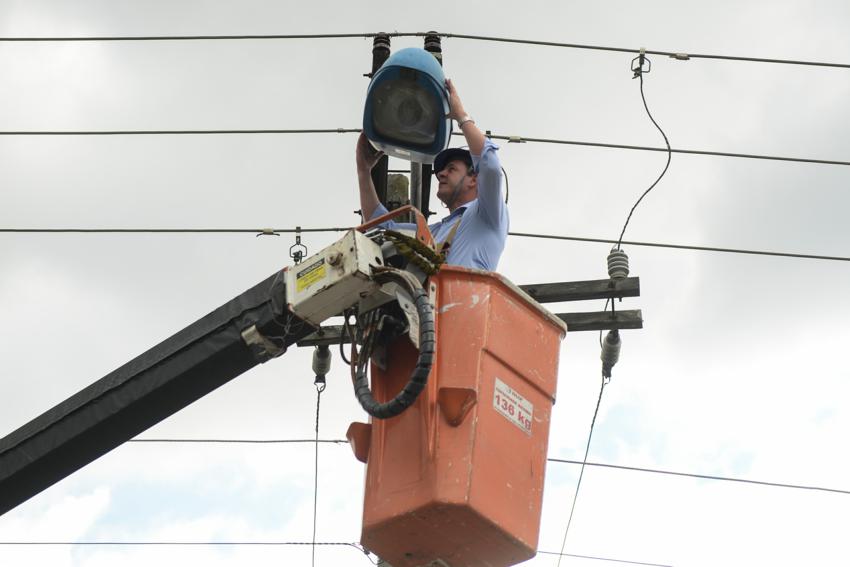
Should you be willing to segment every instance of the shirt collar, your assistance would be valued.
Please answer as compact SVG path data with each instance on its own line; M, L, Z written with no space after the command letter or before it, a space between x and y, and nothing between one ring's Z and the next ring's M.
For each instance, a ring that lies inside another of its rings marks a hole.
M445 222L457 217L463 214L466 208L470 206L473 203L477 201L477 198L470 201L459 206L453 211L448 215L441 219L441 222Z

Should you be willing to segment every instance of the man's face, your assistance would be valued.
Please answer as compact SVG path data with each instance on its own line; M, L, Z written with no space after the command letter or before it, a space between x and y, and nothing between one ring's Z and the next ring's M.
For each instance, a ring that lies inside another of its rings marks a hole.
M448 163L445 168L436 174L438 180L437 197L444 203L448 204L454 197L454 191L460 182L459 197L458 201L463 201L470 188L474 183L474 176L468 174L469 169L466 163L461 160L453 160Z

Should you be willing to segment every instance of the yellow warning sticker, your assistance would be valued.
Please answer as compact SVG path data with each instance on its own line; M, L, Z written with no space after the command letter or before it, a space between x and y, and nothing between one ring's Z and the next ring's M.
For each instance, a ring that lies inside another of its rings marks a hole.
M313 264L297 272L296 279L296 289L299 293L310 286L326 277L326 269L324 257L323 258Z

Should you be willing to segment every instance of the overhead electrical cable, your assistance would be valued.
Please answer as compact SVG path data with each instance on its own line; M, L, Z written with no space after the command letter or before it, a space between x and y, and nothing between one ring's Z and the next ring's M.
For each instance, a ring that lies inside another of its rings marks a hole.
M538 554L550 555L554 555L577 558L602 561L619 563L652 567L672 567L672 565L637 561L602 557L567 553L562 553L546 551L537 551Z
M0 136L107 136L160 135L217 135L310 134L339 134L358 133L362 130L355 128L334 128L330 129L228 129L154 130L137 129L129 130L14 130L0 131ZM764 160L825 165L850 166L850 161L809 158L703 150L683 149L636 145L584 141L548 138L528 137L513 135L491 134L491 139L502 140L512 143L537 143L594 147L640 151L668 152L684 154ZM454 136L462 135L455 131Z
M683 154L750 159L830 165L850 166L850 161L804 158L770 155L716 151L685 149L649 146L593 142L558 139L515 136L493 135L494 139L506 140L511 143L523 143L527 142L609 148L641 151L668 152Z
M622 240L621 244L636 246L701 251L738 254L771 256L804 259L810 259L834 261L850 261L850 257L821 255L758 250L715 247L636 241ZM569 236L516 232L509 232L509 235L521 237L548 239L583 242L592 242L617 244L618 240L601 239Z
M56 130L34 131L0 131L0 135L5 136L114 136L137 135L247 135L270 134L335 134L360 133L361 129L332 128L334 129L191 129L177 130L173 129L151 130L147 129L121 130Z
M260 235L275 233L320 232L344 232L354 227L326 227L324 228L216 228L132 228L128 229L116 228L0 228L0 233L107 233L250 233Z
M310 546L314 549L318 546L342 546L354 548L365 554L366 558L374 565L378 565L378 561L372 559L371 552L358 543L346 542L308 542L286 541L160 541L116 541L0 541L0 546L144 546L151 547L158 546L225 547L248 546Z
M142 228L125 229L115 228L0 228L0 233L99 233L106 234L115 233L122 234L145 233L247 233L259 236L277 233L296 233L300 229L292 228L249 228L245 229L211 228L186 229L180 228L164 228L160 229ZM850 257L747 249L715 247L692 245L623 240L621 244L636 246L725 253L768 256L845 262L850 261ZM616 244L617 240L596 238L511 231L510 236L582 242ZM353 227L328 227L326 228L301 228L299 232L345 232Z
M588 466L684 477L708 480L735 482L774 487L819 491L850 495L850 490L823 487L808 485L782 483L732 477L683 472L649 468L587 461L584 465ZM181 443L190 444L194 443L207 444L277 444L300 443L315 443L314 439L210 439L188 438L138 438L126 442L131 443ZM550 457L547 461L558 463L580 465L584 463L582 461ZM319 443L327 443L341 445L346 445L350 442L345 439L318 440Z
M585 454L582 463L572 503L568 521L566 527L559 556L557 565L560 566L569 532L573 518L583 476L592 439L595 423L606 383L605 377L603 377L596 406L594 412L586 444Z
M165 35L131 36L60 36L0 37L0 42L16 43L62 42L139 42L162 41L234 41L257 40L300 40L360 38L367 39L379 36L378 32L362 33L300 34ZM388 37L420 37L431 36L478 41L597 51L638 54L641 48L635 48L559 42L530 39L512 38L441 32L386 32ZM850 64L844 63L731 55L691 53L645 49L645 53L651 55L659 55L682 61L697 59L777 64L839 68L850 68Z
M59 546L66 545L95 546L99 545L110 546L253 546L348 546L363 551L362 547L358 543L344 542L319 542L271 541L182 541L178 540L164 541L121 541L115 540L113 541L0 541L0 545L55 545Z
M354 548L366 554L370 561L369 552L358 543L342 542L293 542L259 541L0 541L0 546L130 546L281 546L346 546ZM601 561L655 567L673 567L670 565L597 556L562 553L540 550L537 554L555 555Z
M836 493L841 494L850 495L850 490L846 490L814 486L763 481L723 476L680 472L667 470L601 463L589 462L555 458L549 458L548 461L553 462L580 465L586 464L587 466L608 468L622 470L684 477L709 480L744 483L765 486Z
M288 444L311 443L348 444L349 442L344 439L243 439L200 439L186 438L182 439L174 438L138 438L127 441L127 443L179 443L190 444L194 443L219 444Z

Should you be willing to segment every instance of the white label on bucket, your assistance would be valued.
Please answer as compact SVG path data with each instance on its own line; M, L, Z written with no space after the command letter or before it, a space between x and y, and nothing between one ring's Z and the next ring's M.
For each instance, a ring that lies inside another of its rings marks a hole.
M533 410L533 404L513 389L496 377L495 384L493 403L495 409L510 421L525 432L530 435L531 433Z

